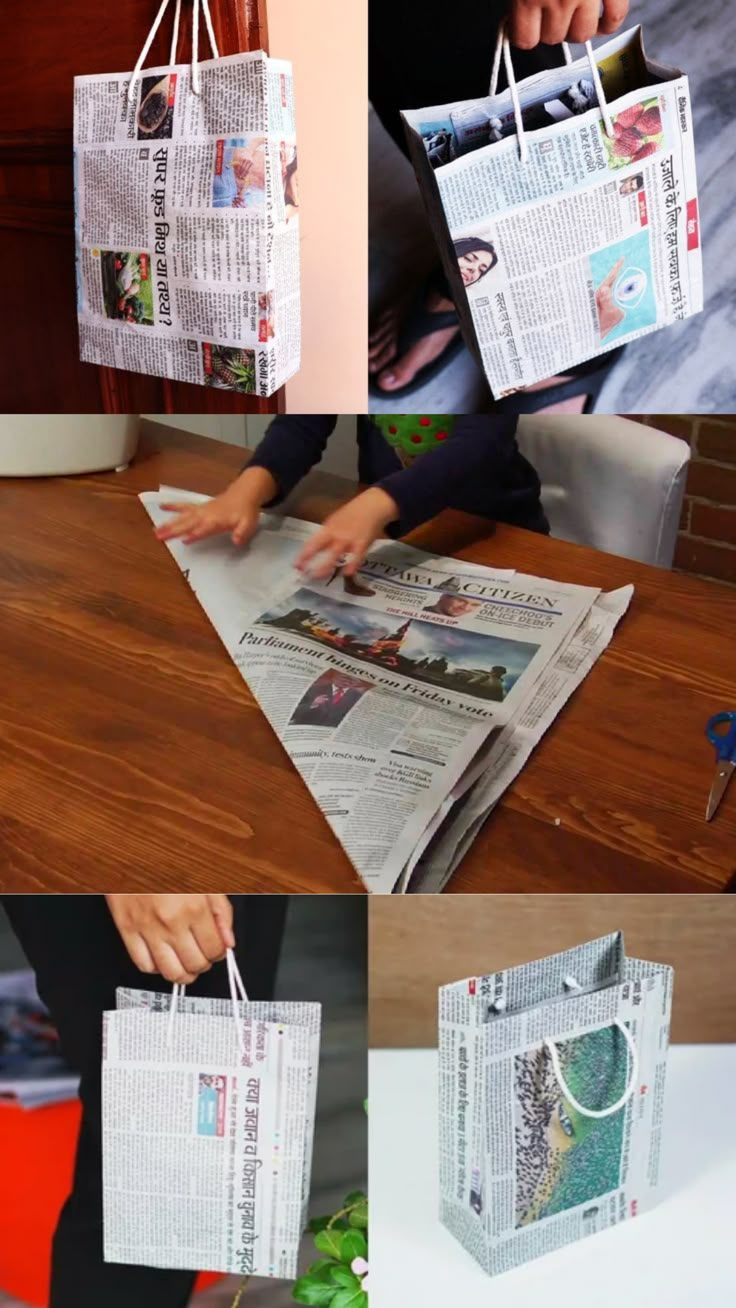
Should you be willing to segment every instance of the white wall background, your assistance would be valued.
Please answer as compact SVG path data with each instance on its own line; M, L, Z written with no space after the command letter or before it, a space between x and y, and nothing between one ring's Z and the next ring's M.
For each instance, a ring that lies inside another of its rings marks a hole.
M246 446L246 415L195 415L143 414L142 417L182 430L244 447Z
M147 414L142 416L178 429L252 449L258 445L272 419L269 415L171 415ZM319 466L320 470L355 480L357 476L356 415L340 415L329 442L325 456Z

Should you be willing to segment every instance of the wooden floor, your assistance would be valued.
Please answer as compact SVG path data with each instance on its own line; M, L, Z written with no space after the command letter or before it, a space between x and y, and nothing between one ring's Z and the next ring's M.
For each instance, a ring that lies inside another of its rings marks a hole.
M366 1119L362 1104L367 1091L366 979L359 960L363 957L361 920L367 901L361 897L295 896L291 901L277 987L279 997L328 1001L323 1011L323 1035L310 1214L319 1215L337 1211L346 1194L367 1184ZM244 1308L286 1308L293 1303L290 1283L258 1279L249 1283L242 1300ZM192 1299L193 1308L230 1308L241 1278L231 1277ZM22 966L22 959L0 907L0 972ZM27 1308L4 1294L0 1286L0 1308ZM304 1239L301 1262L304 1267L314 1255L310 1239Z
M736 290L736 265L732 255L736 140L731 129L736 82L724 54L736 41L736 7L731 0L704 0L697 6L663 0L649 0L643 22L648 55L681 68L688 74L693 108L704 263L706 309L704 314L646 337L629 348L613 370L601 394L596 411L613 413L732 412L736 409L736 337L731 310ZM372 115L371 142L370 282L372 304L384 303L391 291L409 276L416 280L433 259L433 249L411 167ZM432 411L483 412L489 403L489 391L467 351L438 377L411 396L411 408ZM370 398L371 411L392 411L397 401ZM632 24L644 15L639 7L632 6Z

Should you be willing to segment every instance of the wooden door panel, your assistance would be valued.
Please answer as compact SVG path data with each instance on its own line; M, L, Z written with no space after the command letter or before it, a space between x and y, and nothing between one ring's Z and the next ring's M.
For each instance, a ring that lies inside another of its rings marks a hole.
M0 46L0 257L3 289L3 348L0 352L0 409L13 412L275 412L283 407L283 393L265 400L79 362L75 294L72 154L73 76L124 70L133 66L158 7L158 0L118 0L103 7L91 0L36 0L13 9L12 39ZM267 47L265 0L209 0L220 54ZM168 62L174 0L146 60L152 66ZM191 5L184 0L178 56L183 61L191 57ZM206 31L200 30L200 57L208 57Z

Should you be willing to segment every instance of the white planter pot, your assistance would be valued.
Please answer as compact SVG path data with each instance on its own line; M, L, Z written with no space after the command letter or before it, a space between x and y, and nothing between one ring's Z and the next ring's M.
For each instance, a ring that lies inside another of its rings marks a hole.
M137 448L139 432L139 415L24 415L2 414L0 418L0 476L15 477L67 475L122 468L129 463Z

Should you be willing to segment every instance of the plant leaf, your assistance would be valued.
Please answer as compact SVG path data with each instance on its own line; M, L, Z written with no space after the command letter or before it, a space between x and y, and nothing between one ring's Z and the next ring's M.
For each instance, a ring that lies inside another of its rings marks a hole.
M308 1229L312 1233L316 1233L326 1228L332 1219L328 1216L312 1218L309 1222Z
M359 1288L356 1290L346 1288L339 1290L331 1301L330 1308L368 1308L368 1294Z
M331 1305L335 1297L336 1291L335 1285L321 1280L314 1280L308 1274L297 1280L292 1290L293 1298L298 1302L309 1305L315 1305L321 1307Z
M315 1235L314 1244L320 1252L325 1253L339 1261L345 1261L342 1252L342 1241L352 1233L335 1228L321 1230Z
M352 1192L345 1198L343 1207L347 1208L352 1206L357 1203L367 1201L367 1195L362 1191L355 1191L357 1192Z
M351 1227L362 1229L367 1229L368 1225L368 1203L365 1199L356 1204L349 1216L349 1223Z
M349 1264L357 1257L365 1258L368 1251L367 1241L362 1231L355 1229L351 1229L343 1234L340 1249L340 1257L342 1262Z
M329 1274L330 1281L335 1285L345 1288L359 1289L361 1285L360 1279L346 1265L333 1265Z

